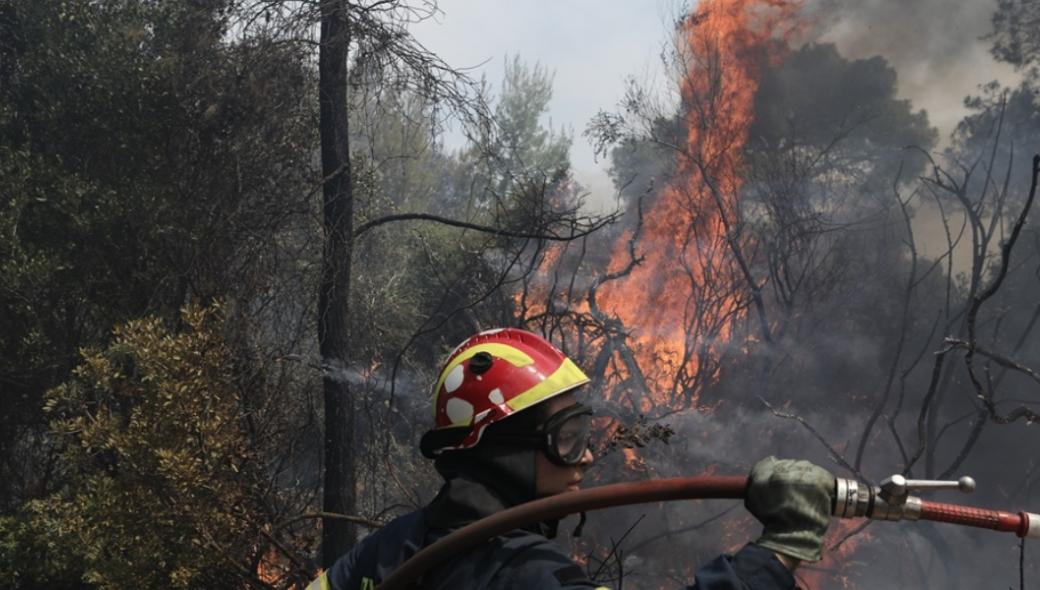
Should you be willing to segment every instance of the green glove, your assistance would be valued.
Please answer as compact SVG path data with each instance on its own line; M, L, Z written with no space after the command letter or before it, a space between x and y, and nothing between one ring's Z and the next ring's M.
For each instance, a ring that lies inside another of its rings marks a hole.
M755 465L749 475L749 484L744 506L764 525L764 531L756 544L776 552L805 561L819 561L824 537L830 521L832 500L835 489L835 478L830 472L807 461L778 459L770 456Z

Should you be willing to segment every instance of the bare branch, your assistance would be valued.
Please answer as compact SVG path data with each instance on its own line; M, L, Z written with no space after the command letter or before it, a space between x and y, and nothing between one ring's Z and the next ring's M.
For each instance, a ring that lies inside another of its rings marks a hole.
M1040 416L1027 407L1021 407L1002 417L997 411L992 394L983 386L976 373L973 365L974 355L978 348L976 337L976 326L978 314L983 304L997 292L1007 275L1012 251L1035 199L1040 168L1040 154L1036 154L1033 159L1031 186L1028 197L1017 219L1009 237L1001 246L1001 263L996 275L987 287L980 293L973 297L967 317L968 338L966 344L965 364L978 398L984 403L992 420L999 423L1009 423L1023 417L1031 422L1039 420Z
M539 231L517 231L452 219L437 215L425 213L405 213L388 215L371 220L357 227L354 232L354 239L358 238L371 229L392 222L414 220L430 221L454 227L469 229L488 234L512 238L557 241L572 241L587 236L600 229L615 222L620 217L617 211L606 216L587 220L576 219L568 220L563 224L567 230L564 234L553 231L551 227L539 228Z
M971 343L965 340L952 337L946 337L943 342L956 348L971 349L976 353L991 359L999 365L1008 369L1014 370L1024 374L1033 380L1040 384L1040 373L1034 370L1018 361L978 345L971 346Z
M824 447L835 461L862 480L869 482L871 481L859 471L856 467L851 464L835 449L830 444L808 421L804 418L795 414L780 411L767 402L763 397L759 396L759 400L777 417L794 420L798 422L810 432Z
M902 163L893 182L892 189L902 215L907 235L906 243L910 251L910 261L911 265L903 295L900 329L899 335L887 374L883 392L865 426L857 448L854 465L857 470L861 468L864 454L876 421L880 418L890 398L894 380L907 338L911 303L917 278L918 254L910 214L907 207L907 203L901 198L898 188L903 168Z
M330 519L341 520L365 526L371 529L376 529L384 527L385 523L362 516L327 512L309 512L288 519L274 526L274 530L278 530L290 524L300 521L312 519Z
M705 519L699 521L691 525L672 530L667 529L644 539L631 546L628 550L630 553L639 550L646 546L665 538L698 530L716 521L721 519L740 506L740 504L735 504Z

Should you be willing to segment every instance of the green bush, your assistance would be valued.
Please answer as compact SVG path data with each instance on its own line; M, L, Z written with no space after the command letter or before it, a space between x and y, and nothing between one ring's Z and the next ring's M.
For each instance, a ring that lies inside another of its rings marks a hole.
M258 464L249 448L243 417L241 392L236 389L230 351L224 341L220 306L208 308L188 307L182 312L182 329L174 334L156 317L132 321L115 328L113 343L104 350L85 350L71 380L47 392L45 408L58 449L58 467L66 484L55 494L28 503L18 516L0 521L0 541L7 556L34 555L33 559L0 559L1 577L22 588L68 580L77 574L82 581L99 588L190 587L240 585L244 576L252 578L257 557L257 509L249 490L258 489Z

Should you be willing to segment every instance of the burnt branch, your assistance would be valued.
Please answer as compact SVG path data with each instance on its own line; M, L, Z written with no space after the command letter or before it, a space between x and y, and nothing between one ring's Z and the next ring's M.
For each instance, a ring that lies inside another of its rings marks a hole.
M805 418L796 414L781 411L770 404L760 395L759 400L777 417L794 420L801 424L827 451L833 460L850 472L854 474L861 480L869 483L872 481L862 474L857 467L849 463L842 454L837 451Z
M276 530L299 521L314 519L328 519L341 520L365 526L371 529L377 529L383 527L385 523L380 521L361 516L326 512L310 512L295 516L275 525L274 529Z
M1002 367L1019 372L1027 376L1034 381L1040 384L1040 373L1016 360L990 350L977 344L973 347L969 341L952 337L945 337L944 342L953 347L967 350L972 348L975 353L987 357Z
M616 317L610 317L598 307L596 298L598 290L605 283L617 280L629 275L642 261L642 257L637 255L636 250L643 226L643 200L641 196L637 203L637 222L628 242L629 262L625 267L615 272L603 274L595 280L588 290L587 297L590 313L602 326L605 342L604 351L618 352L629 371L630 378L635 380L639 387L644 391L649 390L643 373L630 349L625 342L626 334L624 327L620 319ZM610 360L607 356L602 359L604 365Z
M1006 277L1009 269L1011 255L1035 199L1040 168L1040 154L1033 156L1031 184L1029 194L1007 240L1002 243L1000 265L996 275L985 289L973 297L967 317L968 338L966 344L965 363L972 383L976 391L977 396L985 406L992 421L1003 424L1012 423L1023 417L1031 423L1040 419L1040 415L1026 407L1019 407L1005 416L998 413L992 392L981 383L974 366L974 355L979 349L976 336L978 314L983 304L996 294Z
M643 261L643 257L637 255L636 250L636 246L640 238L643 225L643 197L641 196L637 202L637 221L636 226L628 242L629 262L625 267L615 272L602 275L595 280L589 289L588 296L588 300L591 308L601 314L596 303L596 293L599 287L608 282L620 279L628 275Z
M589 566L593 560L598 561L599 565L594 573L589 569L589 579L597 582L604 581L614 582L618 583L619 588L622 587L624 575L624 565L623 561L624 553L621 546L625 539L629 536L645 517L645 514L639 517L618 539L611 539L611 547L606 557L601 560L589 555ZM599 577L607 567L612 567L616 569L617 575L601 580Z
M354 232L354 239L358 238L368 231L376 227L393 222L416 220L429 221L449 226L472 230L501 237L555 241L573 241L587 236L600 229L617 221L620 215L617 211L602 217L583 219L578 218L561 222L561 232L550 223L534 231L514 230L469 222L426 213L405 213L388 215L371 220L357 227Z
M907 339L910 322L910 309L917 277L918 254L908 206L912 193L906 201L900 196L898 188L903 168L901 164L892 186L895 199L899 205L906 232L906 243L911 255L910 269L903 294L899 338L898 336L882 394L866 423L857 448L854 465L857 470L861 468L865 451L875 424L882 414L890 398L894 381Z
M906 464L904 468L904 474L911 474L913 466L930 449L928 433L928 419L936 396L939 390L939 386L943 372L945 357L952 349L946 347L935 354L931 378L919 411L917 422L918 445L913 455Z
M700 172L702 179L707 186L718 211L720 220L723 225L726 242L737 263L739 269L749 291L759 322L760 332L763 339L768 345L774 345L774 340L762 293L762 284L755 278L740 240L740 228L729 218L726 206L722 197L721 190L711 176L710 170L702 159L694 158L695 162Z
M735 504L707 518L690 525L675 529L667 529L644 539L633 545L628 549L630 553L636 551L656 542L669 537L699 530L710 524L723 518L741 505Z

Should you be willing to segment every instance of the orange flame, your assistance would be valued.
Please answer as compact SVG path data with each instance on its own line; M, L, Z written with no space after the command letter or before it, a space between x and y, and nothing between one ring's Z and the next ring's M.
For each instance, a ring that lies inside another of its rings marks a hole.
M629 356L603 342L592 347L592 358L608 350L604 395L643 413L655 406L677 410L698 405L701 391L720 377L721 357L746 315L749 269L742 269L736 252L753 246L739 231L742 221L739 197L744 169L743 152L754 117L754 102L763 66L777 63L786 53L789 40L811 24L798 18L802 0L701 0L696 10L681 22L678 41L683 68L680 79L682 139L669 146L677 157L673 180L658 191L643 218L635 251L642 261L630 270L633 229L622 233L615 243L607 273L623 275L599 286L595 306L622 321ZM798 572L799 581L812 588L852 585L848 570L854 553L872 538L868 531L852 536L819 564L805 566ZM720 541L729 551L735 551L747 541L747 532L757 526L746 516L731 519ZM649 468L637 449L622 449L623 462L630 473L645 473ZM567 246L557 245L544 256L537 272L544 277L552 273ZM844 521L833 528L827 545L847 535L855 524ZM588 302L582 301L569 306L579 313L590 313ZM645 386L638 397L630 394L641 385Z
M275 585L282 581L285 575L285 570L279 565L279 556L276 550L272 547L267 550L258 563L256 573L259 580L268 584Z
M743 314L746 280L734 260L734 249L746 246L737 235L740 218L737 196L741 186L742 152L753 117L754 98L763 61L776 59L787 45L783 41L799 27L793 16L800 4L795 0L704 0L680 26L680 53L685 69L680 84L685 141L673 148L677 156L676 180L663 189L644 218L638 250L644 261L624 277L604 285L599 297L604 310L617 316L632 331L628 343L640 363L653 403L673 408L694 405L702 387L718 378L720 348L731 336L733 325ZM617 242L609 268L614 273L630 263L628 235Z

